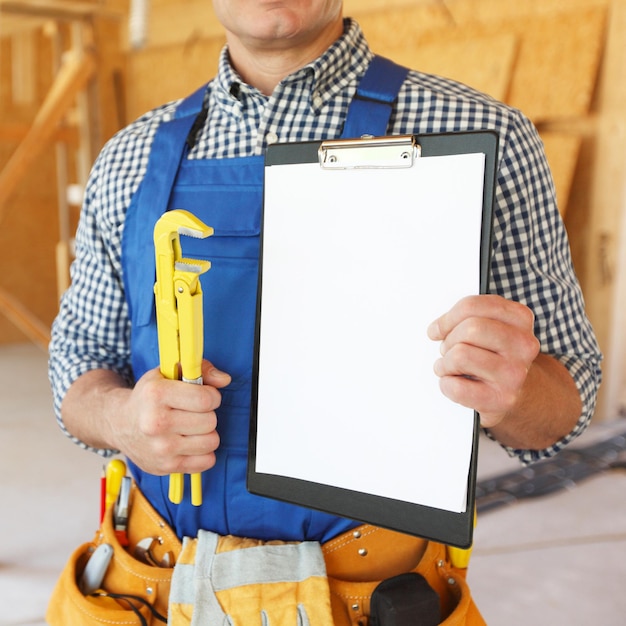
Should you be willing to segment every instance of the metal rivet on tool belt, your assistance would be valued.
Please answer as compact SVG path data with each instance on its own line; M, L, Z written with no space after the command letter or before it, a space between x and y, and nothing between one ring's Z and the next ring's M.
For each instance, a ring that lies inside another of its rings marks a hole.
M368 553L367 549L363 548L361 548L358 550L358 554L361 556L366 556Z
M355 539L359 539L361 536L361 532L357 530L353 532L353 536Z
M442 567L444 566L444 562L443 560L439 560L437 564L437 566L441 568Z
M355 604L357 603L353 604L352 603L351 607L353 611L359 611L359 604Z
M456 581L455 580L454 578L448 578L448 584L453 585L454 585Z
M146 592L149 596L150 595L153 593L153 588L149 587L146 588Z

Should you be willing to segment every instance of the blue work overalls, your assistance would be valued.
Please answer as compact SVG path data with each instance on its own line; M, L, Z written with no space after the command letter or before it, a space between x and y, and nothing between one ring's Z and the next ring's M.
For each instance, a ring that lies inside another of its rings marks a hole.
M153 290L155 275L153 228L160 215L166 210L186 209L214 229L214 235L202 241L184 237L182 245L184 257L209 259L212 269L201 277L204 302L204 354L214 365L232 376L232 383L222 391L222 403L217 412L220 441L216 465L202 476L203 506L191 506L189 484L185 486L185 498L179 506L168 500L168 477L151 476L129 462L133 475L139 487L158 512L169 522L179 537L196 535L199 529L266 540L310 540L325 541L356 525L353 521L251 494L246 491L246 473L261 215L263 191L264 156L225 159L191 160L187 158L189 137L196 120L202 120L204 88L180 103L173 120L161 124L155 137L146 174L129 207L124 230L122 255L125 286L131 321L132 364L136 380L159 363L159 359ZM392 106L408 70L376 56L363 78L351 105L341 136L345 138L385 134Z

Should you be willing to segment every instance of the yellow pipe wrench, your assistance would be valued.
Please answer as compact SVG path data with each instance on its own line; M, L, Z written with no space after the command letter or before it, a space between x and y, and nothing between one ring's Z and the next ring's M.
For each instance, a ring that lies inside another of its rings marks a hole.
M180 234L196 238L205 238L213 234L213 230L187 211L173 210L161 215L154 228L154 240L156 264L155 300L160 364L160 370L164 377L202 385L203 325L202 292L199 277L212 267L209 261L182 258ZM171 474L169 481L169 499L178 505L183 499L183 474ZM202 505L201 474L191 474L191 499L194 506Z

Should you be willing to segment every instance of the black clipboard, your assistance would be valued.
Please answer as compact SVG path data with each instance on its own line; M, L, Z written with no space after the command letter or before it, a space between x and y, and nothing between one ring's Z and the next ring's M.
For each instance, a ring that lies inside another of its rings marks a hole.
M275 292L268 292L270 282L268 241L269 215L270 208L266 199L262 224L256 332L253 373L247 485L249 492L463 548L471 546L473 534L479 422L475 412L470 427L471 435L464 506L457 510L394 496L388 498L384 493L343 487L327 480L305 479L280 472L266 471L259 461L258 447L264 427L263 415L266 380L280 378L280 373L273 375L267 373L273 362L264 356L267 350L264 334L267 299L277 297ZM268 169L278 165L316 165L323 169L351 171L359 168L375 172L387 168L411 168L420 158L461 155L484 155L484 168L482 172L479 264L476 274L479 285L477 293L488 293L492 222L498 143L497 133L490 131L468 132L286 144L274 144L268 148L266 156L266 186ZM310 203L318 192L316 188L292 188L293 211L298 211L298 197L305 193ZM300 396L288 403L283 417L289 425L299 405L308 401ZM296 437L287 438L279 445L290 446L294 440L308 437L306 432L299 431ZM415 476L414 481L429 481L429 476ZM324 450L320 450L320 464L325 463ZM319 251L323 253L325 241L319 241ZM364 394L372 382L364 381ZM346 447L350 445L349 437L344 434ZM410 197L406 209L412 211ZM281 237L290 237L290 232L283 232ZM308 334L311 328L304 328L301 333ZM343 174L330 171L330 176ZM353 207L358 220L358 207ZM345 246L350 247L349 236Z

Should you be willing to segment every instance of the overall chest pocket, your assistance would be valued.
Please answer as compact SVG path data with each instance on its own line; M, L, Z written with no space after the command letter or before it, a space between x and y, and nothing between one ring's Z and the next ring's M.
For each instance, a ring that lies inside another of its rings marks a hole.
M250 402L249 387L252 366L257 294L258 266L263 180L263 160L260 156L241 159L198 161L183 161L169 199L168 209L185 209L214 229L214 234L204 240L185 236L180 237L183 257L209 260L212 268L200 277L203 292L204 356L234 379L222 401L241 406ZM147 262L154 254L149 216L152 209L142 204L140 191L133 237L129 237L127 269L130 283L137 286L129 290L134 338L137 346L141 346L137 370L143 371L158 364L157 337L154 298L152 292L154 281L154 262Z
M181 244L184 257L203 259L211 261L211 269L200 277L203 293L204 333L204 356L233 377L233 388L238 386L251 376L256 311L262 190L259 184L228 186L217 184L199 187L194 183L177 186L170 206L187 210L214 229L214 235L202 240L181 236Z

